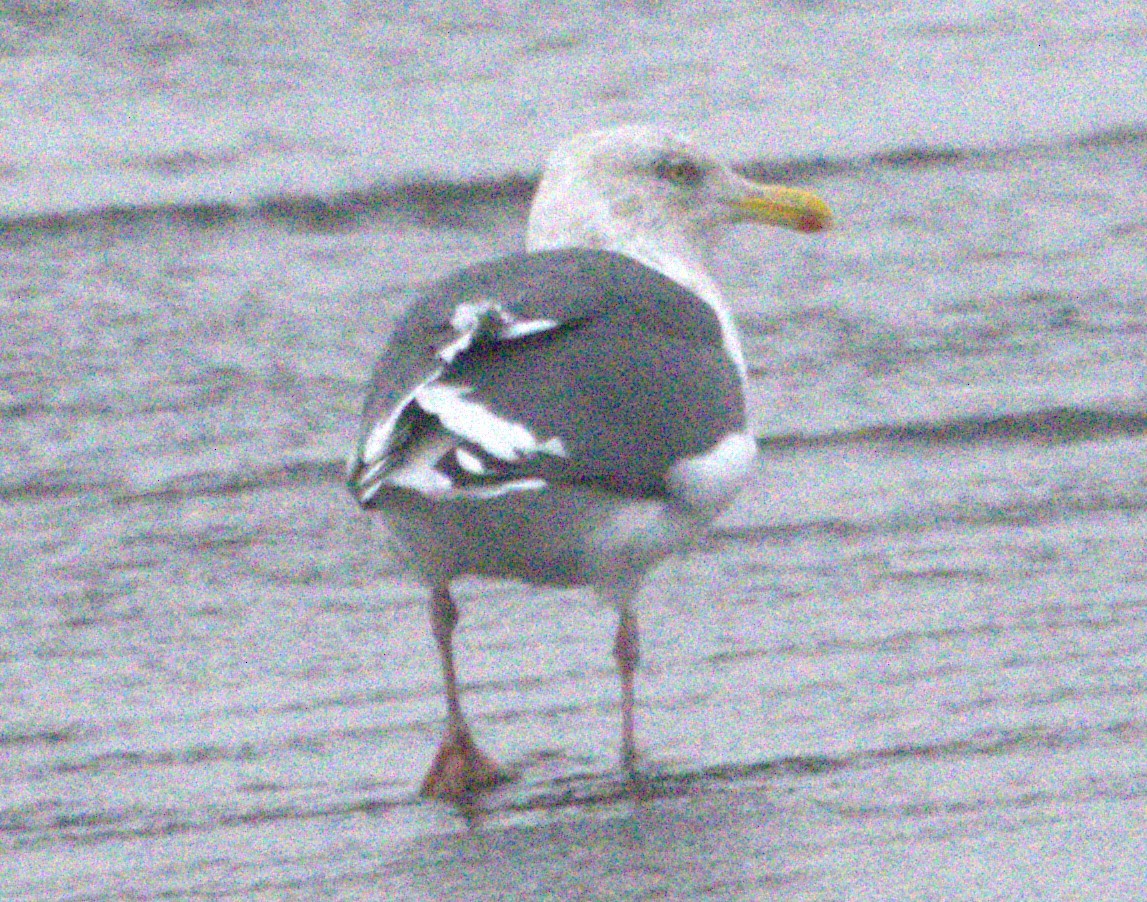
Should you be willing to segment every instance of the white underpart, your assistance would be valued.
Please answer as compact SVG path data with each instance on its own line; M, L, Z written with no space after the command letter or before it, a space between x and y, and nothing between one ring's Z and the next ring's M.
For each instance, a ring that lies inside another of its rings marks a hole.
M678 524L668 518L665 501L633 500L622 504L593 532L591 542L598 554L608 557L625 553L631 554L644 552L656 554L662 549L671 547L679 541L681 531Z
M560 438L556 436L541 442L526 425L502 418L478 402L466 398L473 390L470 386L433 383L422 387L415 392L414 401L426 412L437 418L445 430L477 446L492 456L510 463L541 453L557 456L568 456Z
M669 470L666 481L672 495L691 509L701 512L709 512L714 515L730 503L743 487L754 467L757 454L756 442L747 433L731 433L706 452L677 461Z
M652 564L666 555L686 549L713 519L727 506L743 487L756 459L756 444L748 434L732 432L707 452L681 460L670 469L667 479L672 497L677 503L658 500L628 500L619 504L596 526L589 540L599 566L606 574L613 567L619 567L621 573L635 564Z

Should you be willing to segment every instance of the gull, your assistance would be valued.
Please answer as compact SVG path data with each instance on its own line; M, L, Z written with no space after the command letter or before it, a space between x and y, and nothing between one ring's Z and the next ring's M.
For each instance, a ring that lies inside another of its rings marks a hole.
M450 581L467 575L520 581L534 586L587 587L618 614L613 649L621 681L621 760L628 776L637 774L633 683L640 653L636 599L645 572L668 556L688 549L739 493L755 467L756 451L745 406L746 364L736 325L710 268L713 246L724 228L754 222L814 233L831 225L830 208L814 192L748 180L692 140L656 126L630 125L578 134L552 152L531 206L525 251L465 268L425 288L402 315L375 365L364 407L361 430L348 464L348 487L359 504L387 524L399 556L429 590L430 621L442 669L447 705L447 728L420 792L427 797L461 801L509 777L479 748L462 712L452 641L459 616Z

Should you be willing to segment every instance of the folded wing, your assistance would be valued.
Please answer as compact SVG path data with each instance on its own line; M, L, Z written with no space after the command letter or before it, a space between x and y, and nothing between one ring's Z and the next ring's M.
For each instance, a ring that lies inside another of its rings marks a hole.
M554 483L595 485L639 498L667 494L670 468L680 460L706 453L729 435L744 430L744 409L738 374L721 346L720 326L711 310L690 292L627 257L600 251L575 250L516 255L469 269L431 287L405 314L376 367L364 414L363 430L350 464L349 487L363 506L384 506L394 493L416 492L430 498L491 497L513 491L536 491Z

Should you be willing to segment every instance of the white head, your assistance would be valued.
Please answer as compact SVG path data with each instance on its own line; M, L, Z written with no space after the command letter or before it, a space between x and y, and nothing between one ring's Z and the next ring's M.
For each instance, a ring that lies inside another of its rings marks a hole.
M722 227L739 222L767 223L804 231L818 231L832 224L828 206L812 192L779 186L762 185L746 179L692 141L652 126L630 125L578 134L557 148L548 160L531 208L526 241L530 250L581 247L608 249L629 255L706 295L717 291L707 272L710 250Z

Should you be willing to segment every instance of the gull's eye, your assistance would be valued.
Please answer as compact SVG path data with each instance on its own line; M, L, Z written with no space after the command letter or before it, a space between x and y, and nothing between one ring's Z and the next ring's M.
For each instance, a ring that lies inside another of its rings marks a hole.
M654 173L658 178L678 185L691 187L700 183L704 177L704 170L695 162L686 158L674 156L660 158L654 164Z

